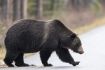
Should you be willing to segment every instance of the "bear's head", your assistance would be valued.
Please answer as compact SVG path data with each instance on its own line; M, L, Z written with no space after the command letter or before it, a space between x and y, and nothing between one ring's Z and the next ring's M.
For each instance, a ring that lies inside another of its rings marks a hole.
M80 38L74 33L70 34L69 34L64 37L63 37L62 41L62 45L65 46L62 48L67 48L72 50L77 53L82 54L84 53L84 50L83 50Z
M64 48L68 48L72 50L77 53L82 54L84 53L81 42L80 38L73 32L66 27L61 21L57 20L53 20L53 21L49 23L53 23L53 25L55 28L56 33L58 33L58 35L60 43L63 47Z

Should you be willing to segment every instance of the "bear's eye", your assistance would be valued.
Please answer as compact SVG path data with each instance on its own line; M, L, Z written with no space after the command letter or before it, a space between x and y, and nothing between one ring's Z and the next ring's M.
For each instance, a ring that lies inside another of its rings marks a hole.
M72 33L70 37L72 37L70 38L74 40L77 36L77 35L73 33L73 35Z

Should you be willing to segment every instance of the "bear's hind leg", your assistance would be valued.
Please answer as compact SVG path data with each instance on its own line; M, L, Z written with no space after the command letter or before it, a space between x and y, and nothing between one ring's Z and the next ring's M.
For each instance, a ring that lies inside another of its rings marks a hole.
M22 53L18 54L18 55L15 59L15 65L19 67L28 66L30 66L28 64L24 63L24 59L23 58L24 54Z
M47 62L52 52L52 50L44 49L45 50L41 50L40 53L40 57L43 65L46 66L52 66L52 64L48 64L48 62Z
M4 63L9 67L14 67L14 65L12 63L15 58L16 57L18 53L14 53L14 52L7 51L6 54L5 58L4 59Z

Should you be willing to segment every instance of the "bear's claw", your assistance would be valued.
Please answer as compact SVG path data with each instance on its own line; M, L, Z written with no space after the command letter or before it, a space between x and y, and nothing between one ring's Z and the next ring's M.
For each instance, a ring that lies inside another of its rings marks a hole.
M43 66L49 66L49 67L54 65L51 64L47 64Z
M78 61L70 63L71 64L74 66L79 65L79 63L81 62Z

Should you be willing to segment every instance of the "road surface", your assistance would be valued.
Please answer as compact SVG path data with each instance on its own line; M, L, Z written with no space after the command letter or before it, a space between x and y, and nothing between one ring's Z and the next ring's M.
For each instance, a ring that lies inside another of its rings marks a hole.
M83 49L84 47L85 53L82 55L80 55L71 51L70 49L70 51L72 55L76 61L80 61L80 64L78 66L74 67L71 65L63 62L59 60L59 59L56 55L56 53L54 52L49 60L49 63L51 63L55 66L51 67L43 67L40 60L39 55L39 53L35 53L34 55L29 57L25 59L25 62L31 64L29 65L33 64L37 66L23 67L16 67L12 68L4 67L6 68L2 67L1 66L0 70L105 70L105 26L101 26L103 27L99 27L95 29L81 35L80 34L80 38L83 44Z

